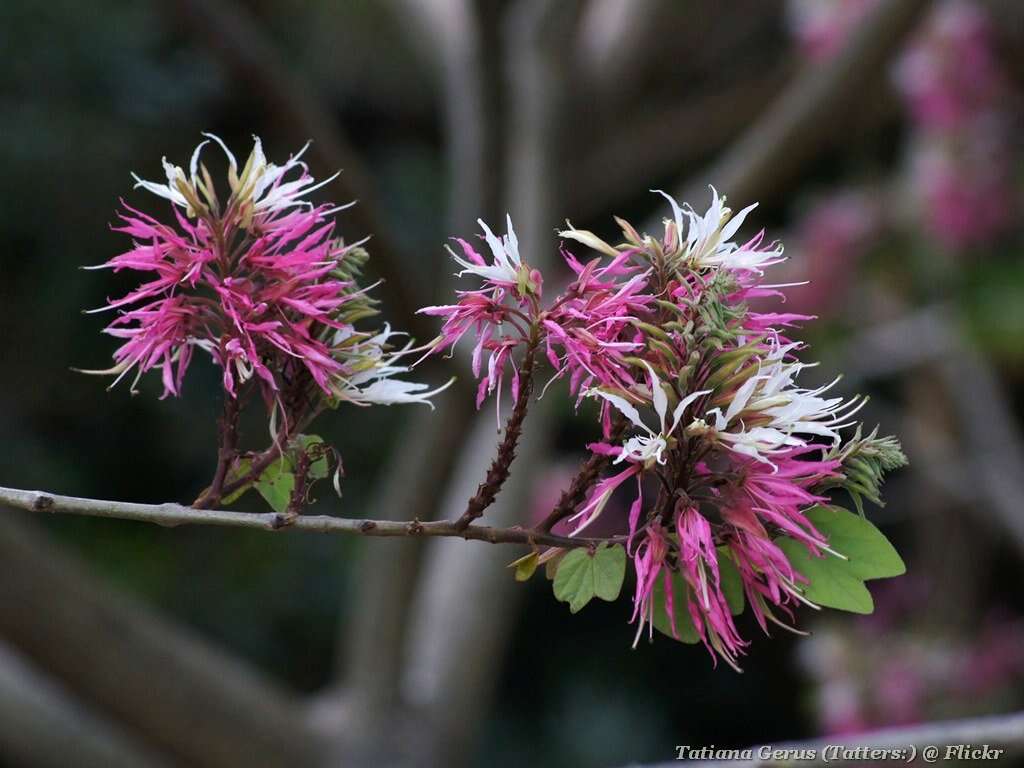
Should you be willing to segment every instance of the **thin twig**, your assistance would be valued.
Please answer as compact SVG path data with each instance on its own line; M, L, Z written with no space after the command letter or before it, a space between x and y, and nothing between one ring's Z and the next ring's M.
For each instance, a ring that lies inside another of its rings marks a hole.
M274 531L291 529L311 532L348 534L379 537L450 537L497 543L568 547L592 546L607 540L591 538L573 538L542 533L518 527L503 528L479 526L459 527L455 521L400 521L342 518L330 516L301 516L293 520L280 513L252 513L235 511L198 509L175 503L147 504L71 497L43 492L0 487L0 504L32 512L57 513L146 522L168 527L188 525L213 525Z
M219 425L220 441L218 451L217 467L211 484L194 503L195 508L206 508L218 506L224 494L224 486L228 471L237 455L238 433L238 423L240 412L240 405L237 397L225 391L223 413Z
M484 512L494 501L511 472L511 465L515 458L516 451L532 392L535 361L539 337L535 329L529 340L519 375L519 389L513 409L506 423L505 433L492 463L483 482L479 485L476 492L469 500L465 511L455 524L458 529L464 530L475 520L482 516Z

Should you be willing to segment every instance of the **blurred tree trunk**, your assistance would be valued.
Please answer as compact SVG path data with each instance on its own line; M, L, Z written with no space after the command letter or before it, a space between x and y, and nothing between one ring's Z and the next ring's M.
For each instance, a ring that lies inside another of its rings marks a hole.
M317 765L323 746L308 729L296 703L239 660L210 647L193 634L165 620L140 603L112 591L11 512L0 518L0 556L8 575L0 581L0 634L38 665L56 675L80 699L119 720L185 764L207 768L234 768L239 765L300 767Z

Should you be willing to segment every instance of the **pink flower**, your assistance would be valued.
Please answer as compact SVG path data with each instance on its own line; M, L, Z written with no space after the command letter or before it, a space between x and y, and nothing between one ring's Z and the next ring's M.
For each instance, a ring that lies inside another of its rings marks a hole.
M821 61L834 55L865 14L876 4L878 0L790 0L788 5L790 25L794 36L804 56L813 61Z
M972 120L978 114L993 108L1003 92L1005 83L993 52L993 36L988 17L983 10L973 3L952 0L937 5L921 34L899 63L895 73L897 83L906 99L913 119L923 127L940 130L955 129Z
M258 140L242 180L235 179L224 212L205 170L201 178L197 170L202 143L193 156L191 177L166 162L168 185L139 181L138 185L173 202L175 229L127 205L116 230L132 236L133 248L103 264L105 268L152 273L154 277L120 299L111 300L106 308L119 313L106 332L126 341L114 354L119 379L134 367L137 379L151 368L161 368L165 395L178 395L195 348L206 351L223 370L224 388L234 397L238 385L257 376L268 397L281 388L283 370L301 367L324 392L330 394L330 378L343 369L322 337L325 330L344 326L332 317L351 299L350 284L331 276L345 252L345 246L332 239L333 227L328 208L298 201L299 190L311 188L312 179L295 157L281 169L265 165ZM295 181L285 181L287 171L298 171ZM234 158L228 155L234 175Z
M453 305L430 306L420 309L418 313L445 318L441 334L429 351L434 354L452 349L471 329L477 336L472 355L472 372L479 380L477 409L489 394L501 391L507 365L512 364L513 390L517 391L519 376L513 361L512 353L516 348L526 345L537 322L543 282L541 274L521 261L517 240L511 219L507 218L508 233L498 238L482 220L478 221L484 232L482 236L491 251L490 263L467 241L457 238L463 256L447 247L452 258L463 268L457 276L469 275L481 279L482 289L456 292L460 299ZM481 377L484 353L489 353L485 376Z
M1012 218L1011 127L1013 120L1007 113L1009 83L997 60L992 26L986 13L975 4L953 0L940 5L896 70L896 77L914 128L911 143L910 182L927 229L945 246L958 250L987 242L1000 233Z
M653 617L656 607L654 603L654 589L659 577L664 580L665 607L673 632L678 638L678 629L675 622L674 599L685 599L685 595L674 596L670 570L665 567L665 561L670 552L670 543L659 525L652 525L647 529L644 539L638 546L633 556L633 561L636 579L636 587L633 601L634 609L631 622L637 622L637 629L634 641L634 648L643 634L645 624L649 630L649 636L653 637Z
M787 304L788 310L805 314L804 320L810 319L809 315L832 313L845 296L847 289L852 283L858 264L877 234L879 219L877 208L867 195L855 190L845 190L828 196L816 202L802 217L796 226L795 241L796 258L786 264L795 264L800 276L807 279L807 285L789 294Z
M368 385L367 371L385 372L386 377L407 370L383 349L388 337L357 331L348 318L368 315L365 293L351 280L348 261L365 253L335 237L333 215L339 208L310 203L302 198L327 182L316 183L301 160L302 150L280 167L266 161L259 138L240 172L235 158L220 139L209 134L192 155L189 173L165 161L166 185L137 179L136 185L172 202L172 223L165 223L125 203L116 230L132 237L132 247L99 267L120 271L128 270L148 275L140 286L99 310L117 313L105 332L124 341L114 354L115 366L105 373L117 374L116 383L134 369L133 391L143 372L160 369L165 395L179 395L195 350L205 351L222 370L223 388L233 398L249 381L257 382L267 404L280 403L283 398L307 402L315 391L328 398L386 402L425 402L422 386L392 381L384 393L376 375L372 393L352 391L354 377ZM228 160L228 198L222 200L207 169L200 163L201 151L211 140L220 146ZM395 387L404 388L405 398L395 399Z

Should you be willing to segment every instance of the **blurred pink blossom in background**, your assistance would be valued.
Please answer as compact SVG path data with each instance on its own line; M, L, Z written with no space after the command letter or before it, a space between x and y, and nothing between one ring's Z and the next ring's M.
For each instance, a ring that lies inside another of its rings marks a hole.
M959 0L940 3L894 71L895 80L907 110L911 131L907 181L924 228L944 246L956 250L983 243L1000 233L1010 220L1012 193L1010 128L1014 106L1010 101L1006 78L996 58L990 17L979 5Z
M819 61L827 58L835 53L850 31L877 2L877 0L791 0L788 6L788 15L790 27L802 54L811 61Z

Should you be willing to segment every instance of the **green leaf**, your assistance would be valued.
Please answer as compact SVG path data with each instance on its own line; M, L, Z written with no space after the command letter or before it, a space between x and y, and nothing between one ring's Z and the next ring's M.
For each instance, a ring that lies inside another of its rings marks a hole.
M325 479L329 473L329 463L325 444L323 439L316 435L299 434L295 439L295 444L303 451L312 456L318 457L310 463L308 473L309 478L315 480Z
M691 595L689 588L678 572L672 572L671 579L673 599L673 611L678 638L672 633L672 623L666 608L665 601L664 572L658 575L653 588L651 598L653 602L653 626L661 633L671 638L687 644L695 644L699 642L699 638L689 612L688 605Z
M785 537L780 537L774 541L784 553L795 570L808 579L809 583L804 588L804 594L807 599L819 605L861 614L870 614L874 609L872 597L861 579L853 573L848 562L827 553L822 557L814 557L801 542Z
M232 482L248 475L252 467L252 460L246 457L238 460L228 473L225 479L228 483ZM225 505L231 504L252 488L253 484L251 482L243 485L230 494L226 495L221 499L221 503Z
M742 614L745 607L745 598L742 580L738 569L730 553L730 549L726 545L717 547L720 585L731 612L734 616Z
M569 602L570 611L575 614L586 605L595 596L607 601L614 601L620 593L625 574L626 556L624 548L620 545L601 544L593 554L582 548L575 549L566 554L559 564L553 586L554 596L560 601Z
M530 579L535 572L538 566L539 554L536 552L532 552L510 563L508 567L514 568L515 581L524 582Z
M818 505L807 511L806 515L818 530L827 537L830 548L848 558L847 566L850 573L862 580L899 576L905 573L906 567L900 556L885 536L869 521L841 507Z
M274 510L279 513L284 513L287 509L295 484L295 478L290 465L285 460L277 460L270 465L260 476L256 483L257 490Z

